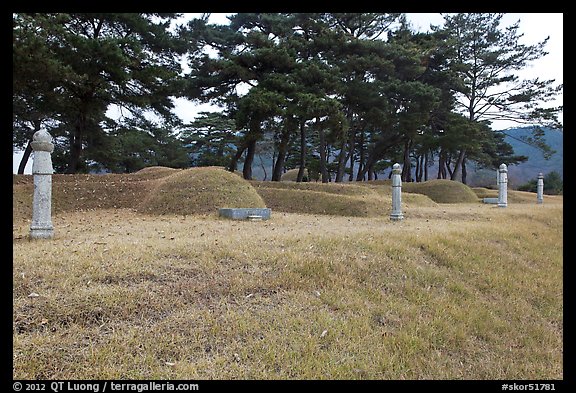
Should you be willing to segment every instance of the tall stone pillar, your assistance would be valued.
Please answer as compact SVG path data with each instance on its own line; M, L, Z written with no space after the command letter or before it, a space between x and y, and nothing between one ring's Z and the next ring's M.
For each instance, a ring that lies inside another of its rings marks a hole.
M498 199L498 207L507 207L507 186L508 182L507 175L507 168L506 164L501 164L499 168L499 175L498 184L499 188Z
M395 163L393 166L392 175L392 211L390 217L391 220L401 220L404 218L401 209L401 185L402 187L401 174L402 170L399 164Z
M542 204L543 202L543 190L544 186L543 177L544 179L543 173L539 173L538 175L537 182L537 202L538 204Z
M48 239L53 237L53 227L51 219L51 209L52 177L53 171L51 155L54 149L53 138L46 130L39 130L33 136L33 140L31 146L34 152L32 171L34 178L33 210L32 221L30 228L30 238L35 239Z

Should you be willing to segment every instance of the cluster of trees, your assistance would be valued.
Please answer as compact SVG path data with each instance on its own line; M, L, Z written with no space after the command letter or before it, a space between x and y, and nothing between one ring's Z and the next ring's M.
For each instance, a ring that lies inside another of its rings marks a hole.
M228 25L209 24L209 13L174 28L177 14L14 14L13 54L13 144L30 152L29 142L34 131L46 126L56 138L55 169L70 173L97 168L126 173L151 165L182 167L193 165L223 165L234 171L242 161L244 178L251 179L257 149L273 150L271 178L277 181L287 169L299 168L298 181L303 180L305 167L318 173L323 182L374 179L377 173L395 162L403 163L403 181L421 181L433 177L466 180L466 160L494 169L502 162L512 164L527 159L516 155L501 133L491 130L490 122L500 118L561 129L557 116L563 108L544 105L561 93L562 86L554 86L554 80L521 80L515 73L544 54L545 41L530 46L519 43L518 23L503 29L500 25L502 14L444 14L445 24L425 34L413 31L402 14L360 13L243 13L230 16ZM216 104L222 111L201 114L193 123L182 124L173 112L173 99L179 97ZM106 115L111 104L127 113L116 121ZM534 136L526 142L547 150L536 127ZM437 160L439 171L430 175L427 169Z
M543 190L544 194L555 195L563 194L563 183L561 175L556 171L551 171L544 176L543 181ZM525 184L518 187L519 192L520 191L537 192L537 183L538 179L534 178Z

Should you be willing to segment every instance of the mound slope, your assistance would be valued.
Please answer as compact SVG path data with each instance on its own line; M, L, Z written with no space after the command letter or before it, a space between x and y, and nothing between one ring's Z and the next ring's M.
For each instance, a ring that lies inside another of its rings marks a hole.
M291 213L319 214L343 216L366 217L372 217L383 216L389 214L391 209L390 203L375 195L371 197L362 197L299 189L260 187L258 192L265 202L268 207L274 210Z
M443 179L435 179L424 182L416 183L402 183L402 191L404 192L422 194L427 196L434 201L438 203L472 203L479 202L479 198L473 190L465 184L455 181Z
M297 182L296 181L299 170L298 168L294 168L296 169L291 169L285 172L281 177L281 181ZM309 179L308 169L304 169L304 176Z
M359 196L372 196L376 194L373 191L360 185L345 183L332 183L310 182L303 182L299 183L290 181L286 182L258 181L251 181L252 185L258 190L262 188L287 189L294 190L303 190L321 192L340 195Z
M160 214L204 214L216 212L218 208L265 208L266 204L250 183L235 174L218 167L197 167L183 170L160 179L156 187L148 193L147 197L135 209L143 213Z

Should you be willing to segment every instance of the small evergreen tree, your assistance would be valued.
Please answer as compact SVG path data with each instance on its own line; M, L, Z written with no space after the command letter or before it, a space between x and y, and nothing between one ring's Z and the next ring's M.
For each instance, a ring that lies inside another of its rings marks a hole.
M543 180L544 184L543 193L549 195L556 195L563 194L563 181L560 175L557 171L552 171L545 175ZM520 191L537 192L537 177L524 184L518 187L519 192Z

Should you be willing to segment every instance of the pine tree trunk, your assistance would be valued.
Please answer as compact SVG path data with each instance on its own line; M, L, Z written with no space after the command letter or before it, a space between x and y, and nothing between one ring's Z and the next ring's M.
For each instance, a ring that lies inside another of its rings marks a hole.
M19 165L17 173L20 174L24 174L25 168L32 152L31 142L29 140L28 143L23 153L23 155Z
M302 121L300 125L300 164L296 182L302 182L304 175L305 168L306 162L306 140L305 125L305 121Z
M406 182L410 182L412 181L411 172L411 168L410 151L412 144L412 140L408 139L405 144L404 149L403 165L402 172L402 181Z
M459 154L458 158L455 164L454 169L451 173L451 180L456 180L457 177L460 172L462 165L463 162L465 158L466 153L466 149L462 149Z
M238 161L241 157L247 147L245 141L242 141L241 144L235 154L232 158L228 167L229 172L235 172L237 169L237 165Z
M356 181L362 181L366 178L364 178L364 174L366 173L364 169L365 163L365 158L364 137L364 131L360 131L360 136L359 147L360 149L359 166L356 178Z
M82 139L83 129L80 125L76 125L74 129L70 136L70 156L68 166L65 172L69 174L73 174L77 173L78 168L81 154L82 150Z
M372 162L368 165L367 170L368 176L368 180L370 181L374 180L375 176L374 170L374 166Z
M69 163L65 173L77 173L79 165L82 152L82 139L86 128L87 120L87 116L86 103L81 103L81 108L75 123L74 128L70 135L70 154Z
M327 156L326 151L326 145L325 134L323 128L319 126L318 130L319 136L319 145L320 161L319 163L322 183L328 183L328 174L326 166L326 160ZM317 124L319 121L317 118Z
M349 147L348 159L350 160L350 164L348 181L353 181L354 167L354 163L355 157L354 159L355 141L355 130L352 129L351 131Z
M267 174L265 166L263 161L262 156L263 155L259 154L260 165L264 173L263 181L266 181L267 179Z
M437 179L446 179L445 166L444 159L445 161L445 154L443 150L440 150L439 154L439 158L438 169Z
M29 139L26 147L23 153L23 155L19 165L17 173L20 174L24 174L25 168L30 157L32 152L31 142L32 142L34 134L41 129L41 120L36 119L32 121L34 127Z
M273 165L272 181L280 181L283 171L287 152L290 136L290 131L286 131L281 134L281 138L280 143L278 149L278 156L276 160L274 167Z
M276 156L276 152L277 151L273 150L272 158L271 169L271 173L274 174L274 169L276 165L277 161ZM284 171L284 168L283 168L282 167L282 171L281 175ZM285 160L284 161L285 163ZM283 166L284 167L284 164Z
M428 158L429 154L430 153L426 152L424 158L424 181L427 181L428 179Z
M256 148L256 139L251 137L247 144L247 152L243 168L243 178L247 180L252 180L252 164L254 160L254 156Z
M340 147L340 151L338 155L338 164L336 176L335 178L335 182L342 182L344 177L346 161L347 161L346 149L346 140L344 139Z
M450 168L450 160L445 160L445 164L446 170L447 170L451 180L454 180L453 175L454 171ZM444 177L445 178L447 178L446 174Z

